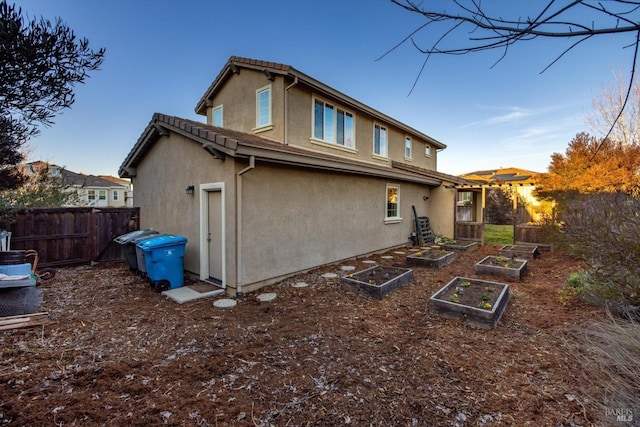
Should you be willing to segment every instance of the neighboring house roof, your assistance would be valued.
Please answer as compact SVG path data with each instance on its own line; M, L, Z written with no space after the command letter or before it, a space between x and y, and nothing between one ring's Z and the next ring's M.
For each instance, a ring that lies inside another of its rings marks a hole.
M87 175L70 171L57 165L41 161L35 161L26 164L30 166L32 171L35 172L45 169L54 170L58 173L64 183L73 187L88 188L103 188L122 187L126 189L127 185L112 182L93 175Z
M412 168L393 161L391 166L381 166L363 161L345 158L279 143L254 135L217 127L173 116L156 113L122 164L119 171L120 177L136 177L135 168L159 138L173 132L180 134L202 145L204 149L217 158L228 156L236 158L254 158L262 161L356 174L398 179L435 186L441 185L443 180L460 183L469 182L464 179L421 168Z
M461 177L479 184L497 184L516 183L521 184L526 181L533 182L539 173L523 169L512 167L508 168L504 168L488 170L476 171L461 175Z
M114 183L123 185L124 186L129 186L131 182L130 181L130 180L112 176L108 175L98 175L97 177L104 180Z
M269 77L273 74L289 76L294 80L311 88L315 91L338 100L343 104L357 110L363 111L377 119L394 126L404 131L415 135L427 141L438 149L445 149L446 145L419 131L368 106L295 69L289 65L253 59L232 56L206 91L194 109L197 114L206 114L206 108L210 106L212 97L231 75L238 73L240 68L259 70Z

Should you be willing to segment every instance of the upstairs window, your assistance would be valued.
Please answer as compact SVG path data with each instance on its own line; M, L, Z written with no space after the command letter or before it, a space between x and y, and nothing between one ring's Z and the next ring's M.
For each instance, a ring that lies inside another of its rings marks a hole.
M412 158L412 141L410 137L405 137L405 158L410 159Z
M112 197L113 201L118 201L119 199L119 192L116 190L114 190L112 194Z
M314 99L313 125L313 138L320 141L338 145L350 148L354 148L355 137L354 120L353 114L323 101Z
M214 108L213 107L212 114L212 125L218 127L222 127L223 125L223 106L221 105Z
M96 194L95 190L88 190L87 195L89 201L94 201L96 198Z
M381 125L375 124L374 127L373 153L378 156L387 157L387 129Z
M256 119L257 117L256 127L259 128L271 125L272 124L271 111L271 87L267 86L256 91Z
M107 194L106 190L99 190L98 195L98 199L101 201L106 201L107 199Z
M431 149L430 145L427 144L425 147L425 156L430 157L431 155Z

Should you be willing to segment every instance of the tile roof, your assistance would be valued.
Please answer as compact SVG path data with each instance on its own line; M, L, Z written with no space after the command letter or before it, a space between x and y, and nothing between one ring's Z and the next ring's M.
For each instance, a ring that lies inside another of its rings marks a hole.
M243 133L173 116L156 113L147 126L121 166L119 172L121 177L136 176L132 171L165 130L178 133L200 143L214 155L247 158L254 156L258 159L270 162L291 164L300 166L376 176L389 176L430 185L440 185L445 176L455 178L449 175L417 168L412 169L395 167L396 163L392 161L392 166L383 166L359 160L345 158L269 140L256 135Z
M195 108L195 112L202 115L206 114L207 105L217 91L226 81L232 75L237 72L238 67L258 70L275 74L288 76L311 88L312 90L335 99L349 107L361 112L365 112L375 118L421 138L433 145L438 149L446 148L445 144L363 103L301 72L290 65L266 61L235 56L231 56L225 65L200 99Z

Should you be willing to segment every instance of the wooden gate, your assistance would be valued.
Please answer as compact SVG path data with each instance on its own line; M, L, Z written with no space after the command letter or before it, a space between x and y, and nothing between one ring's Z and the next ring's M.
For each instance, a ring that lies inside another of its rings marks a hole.
M109 261L118 261L123 259L122 247L112 241L118 236L139 229L139 208L34 208L27 211L18 212L16 222L9 228L12 233L11 242L11 250L24 250L33 249L37 251L39 256L39 266L58 266Z

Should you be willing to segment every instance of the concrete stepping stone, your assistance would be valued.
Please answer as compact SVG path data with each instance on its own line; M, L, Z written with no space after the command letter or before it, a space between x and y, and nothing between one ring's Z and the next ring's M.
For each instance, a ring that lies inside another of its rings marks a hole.
M309 286L309 284L303 281L299 281L301 282L295 282L292 286L296 288L304 288Z
M392 259L395 257L387 255L385 256L381 256L382 259Z
M365 260L361 262L364 262L362 263L369 264L377 264L377 262L373 260Z
M276 293L262 293L257 296L257 299L262 302L269 302L275 300L277 296Z
M403 251L394 251L394 253L399 255L403 255L406 253Z
M355 270L356 267L354 266L341 266L341 270L346 271L351 271Z
M236 306L237 305L237 301L233 299L232 299L222 298L224 299L219 299L213 302L214 307L221 308L231 308Z
M328 279L334 279L338 277L338 274L334 273L326 273L322 275L323 278Z

